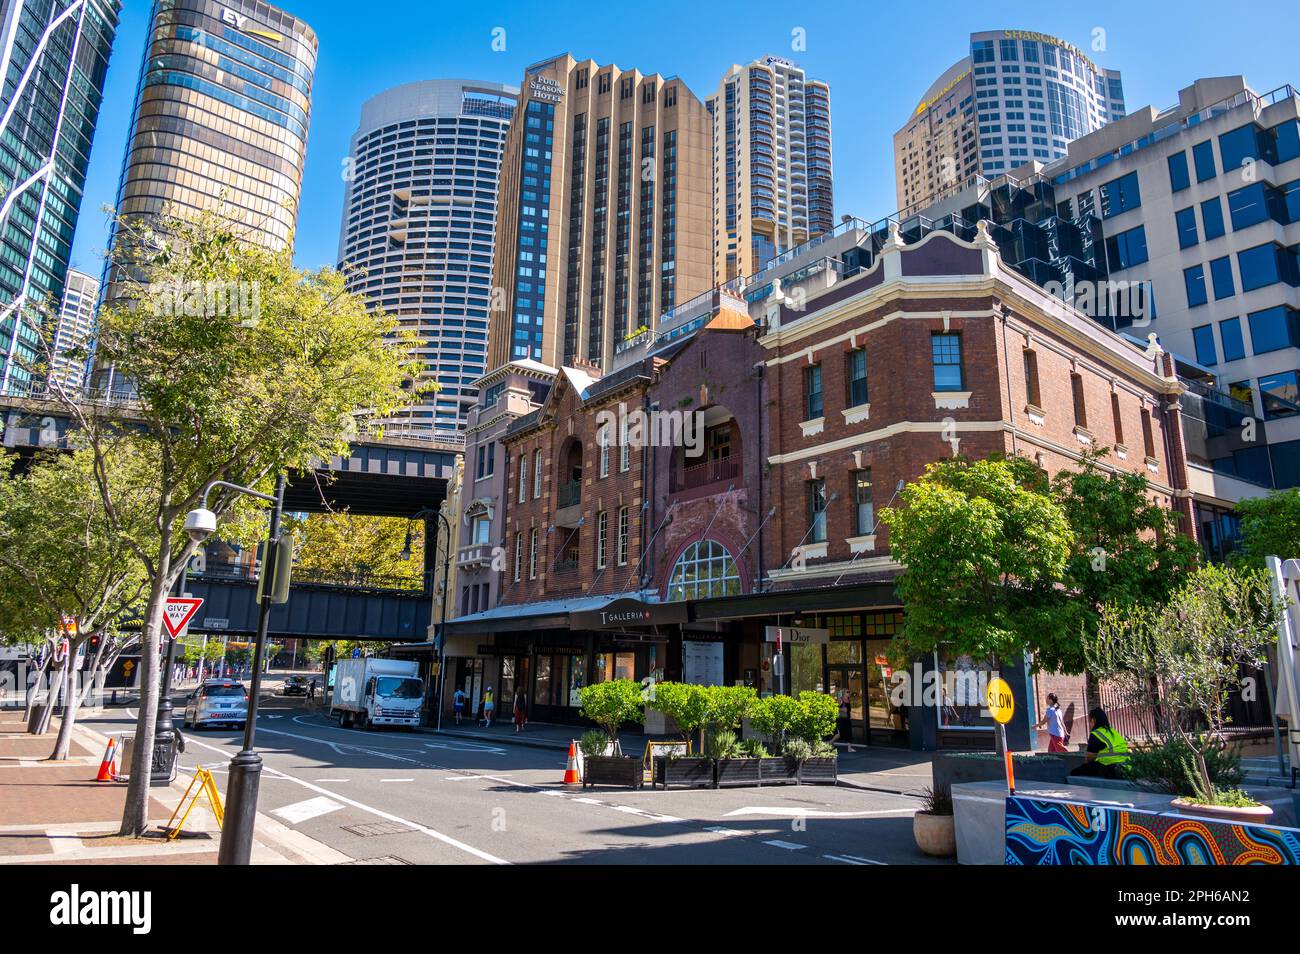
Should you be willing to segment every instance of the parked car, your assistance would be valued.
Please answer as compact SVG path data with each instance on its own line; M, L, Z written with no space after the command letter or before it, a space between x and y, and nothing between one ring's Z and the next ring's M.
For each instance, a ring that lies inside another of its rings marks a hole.
M247 720L248 694L242 683L227 679L214 679L206 681L188 697L183 720L184 727L199 728L216 725L233 725L243 728Z
M283 686L282 694L286 696L306 696L308 693L309 679L305 676L299 675L291 675L286 680Z

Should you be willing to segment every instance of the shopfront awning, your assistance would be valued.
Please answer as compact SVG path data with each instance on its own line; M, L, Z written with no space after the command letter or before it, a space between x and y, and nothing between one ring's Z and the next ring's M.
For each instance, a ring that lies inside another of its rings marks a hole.
M781 590L692 601L690 605L690 617L692 621L716 621L756 617L902 607L893 581L880 581L841 587L821 587L802 590Z
M600 595L520 604L505 604L477 613L450 620L445 624L448 635L486 634L502 631L526 631L550 629L587 628L574 623L574 616L581 621L584 614L595 614L612 604L628 601L627 597Z

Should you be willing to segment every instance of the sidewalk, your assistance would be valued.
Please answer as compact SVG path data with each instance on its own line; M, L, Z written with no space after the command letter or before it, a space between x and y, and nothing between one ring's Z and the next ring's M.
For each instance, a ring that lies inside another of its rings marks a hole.
M21 709L0 710L0 864L216 864L220 834L214 817L201 798L188 818L185 831L173 842L158 834L181 799L192 777L180 773L170 787L151 788L148 814L151 831L143 838L123 838L118 835L127 787L122 783L94 781L108 738L79 723L74 728L67 761L47 761L57 736L58 718L52 719L51 732L40 736L26 735ZM252 864L330 864L352 860L258 813L252 856Z
M917 796L932 783L930 754L903 749L854 745L852 753L840 742L838 784L848 787ZM442 730L422 726L418 731L494 745L510 744L540 749L567 752L571 740L575 741L587 730L580 726L530 722L522 733L515 733L512 721L498 721L490 729L467 720L459 726L445 721ZM624 731L618 736L625 755L641 755L648 740L660 741L669 737L649 736L640 732Z

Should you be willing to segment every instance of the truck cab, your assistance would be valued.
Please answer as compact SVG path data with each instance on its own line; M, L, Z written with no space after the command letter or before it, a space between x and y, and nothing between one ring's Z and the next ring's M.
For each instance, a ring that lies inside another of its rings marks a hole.
M393 675L372 675L366 682L363 701L367 714L367 721L374 725L389 725L418 726L423 695L423 682L418 678Z

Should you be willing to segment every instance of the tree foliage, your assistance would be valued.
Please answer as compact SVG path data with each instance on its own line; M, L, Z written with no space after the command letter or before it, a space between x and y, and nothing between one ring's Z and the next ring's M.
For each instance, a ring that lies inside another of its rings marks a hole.
M1288 489L1274 491L1265 496L1243 500L1237 504L1236 510L1241 519L1242 541L1237 559L1258 567L1263 567L1266 556L1276 556L1283 560L1300 558L1300 486Z
M304 579L317 577L330 581L379 579L384 581L418 583L424 572L424 524L399 518L353 514L345 511L286 516L285 526L294 536L295 570L304 570ZM410 528L410 554L402 557Z
M216 210L185 217L166 215L144 222L121 219L111 267L124 292L100 308L97 331L97 360L130 385L135 399L128 408L89 403L60 390L60 397L74 418L78 438L93 454L96 484L110 520L120 531L119 498L111 475L113 447L130 441L152 471L151 535L132 546L150 581L142 638L142 694L122 834L140 834L147 825L147 787L157 702L159 632L164 602L196 545L179 531L186 514L200 502L205 487L219 479L269 492L279 474L311 468L314 460L348 454L358 409L383 418L410 400L417 368L406 356L410 342L390 318L368 312L364 299L345 290L343 276L333 270L305 271L294 268L289 250L273 251L247 243L238 225ZM219 517L252 503L224 488L213 491L207 504ZM213 289L235 292L224 297L205 293Z
M622 724L626 722L642 723L644 719L642 691L639 681L625 679L614 679L585 686L580 690L581 714L595 723L604 731L611 741L616 741Z
M1215 792L1205 753L1218 744L1228 717L1230 695L1242 689L1245 668L1264 666L1266 648L1275 640L1282 609L1275 599L1267 575L1262 570L1211 565L1201 568L1160 604L1110 603L1101 608L1097 630L1083 640L1089 672L1115 686L1127 704L1152 715L1156 732L1165 737L1179 739L1194 751L1196 764L1192 768L1204 793Z
M94 455L84 450L68 454L54 452L39 454L25 470L17 470L14 454L0 454L0 621L0 642L39 642L60 637L62 619L76 619L76 633L69 638L69 658L75 658L92 637L98 637L99 650L82 671L82 685L70 687L52 758L66 759L77 711L92 686L95 672L113 661L124 640L119 637L120 625L143 611L148 580L132 549L148 535L147 502L152 482L140 459L126 446L113 455L110 472L118 505L117 521L110 520L94 481Z
M1021 458L997 457L975 461L957 457L928 465L924 476L901 491L902 506L883 510L880 518L889 525L892 556L905 566L897 585L907 611L896 653L913 659L944 644L954 652L980 657L1014 654L1033 644L1049 649L1056 637L1043 619L1042 606L1062 577L1075 539L1064 510L1051 498L1046 477L1034 464Z
M1081 469L1060 471L1052 481L1051 494L1064 512L1075 537L1059 591L1045 622L1066 637L1062 640L1038 639L1038 666L1051 670L1079 672L1084 664L1080 634L1094 633L1102 605L1131 605L1159 603L1171 594L1198 565L1201 553L1195 541L1179 531L1180 515L1152 500L1147 479L1143 475L1098 466L1106 452L1085 456Z

